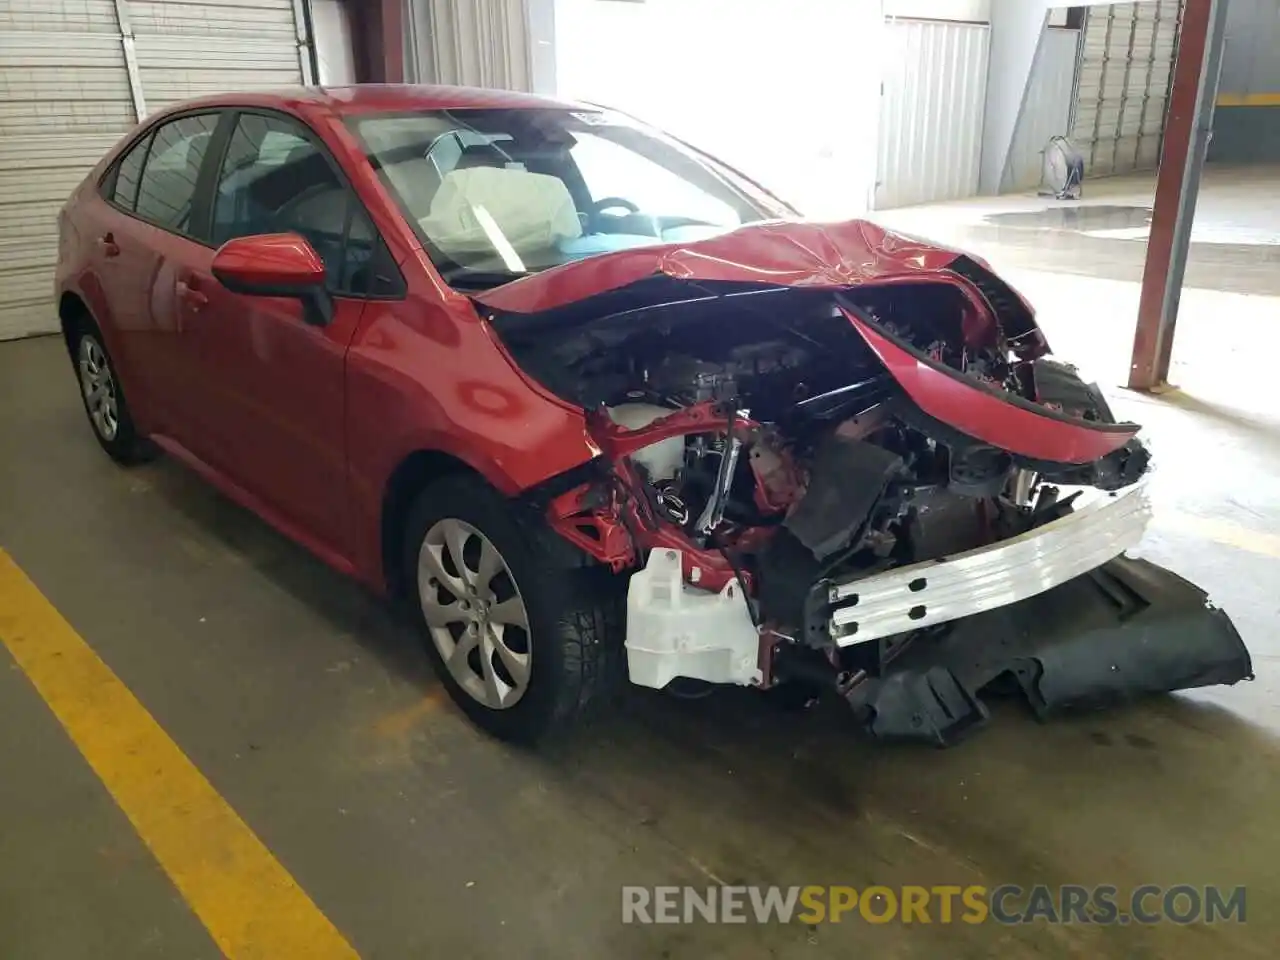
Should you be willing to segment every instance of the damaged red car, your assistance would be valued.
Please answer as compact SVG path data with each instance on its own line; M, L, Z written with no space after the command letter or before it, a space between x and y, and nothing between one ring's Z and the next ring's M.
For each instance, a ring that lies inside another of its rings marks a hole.
M692 147L609 110L512 94L444 88L367 88L205 98L156 115L114 148L62 210L57 293L65 338L96 440L122 463L167 452L338 569L407 604L452 697L482 727L505 738L534 740L569 723L619 681L686 693L719 684L842 698L871 736L949 744L987 719L984 690L1020 690L1037 715L1155 692L1238 681L1251 675L1250 657L1228 617L1178 575L1127 555L1148 524L1147 454L1134 423L1117 422L1100 390L1052 354L1027 302L981 260L860 221L811 224L747 177Z

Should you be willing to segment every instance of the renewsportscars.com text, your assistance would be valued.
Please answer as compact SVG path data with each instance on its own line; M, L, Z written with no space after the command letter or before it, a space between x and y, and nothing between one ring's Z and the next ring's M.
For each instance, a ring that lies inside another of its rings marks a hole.
M1246 887L1232 887L1147 884L1125 891L1110 885L963 886L802 886L622 887L622 919L624 923L656 924L705 923L801 923L813 925L838 922L951 924L1026 924L1030 923L1125 924L1246 922Z

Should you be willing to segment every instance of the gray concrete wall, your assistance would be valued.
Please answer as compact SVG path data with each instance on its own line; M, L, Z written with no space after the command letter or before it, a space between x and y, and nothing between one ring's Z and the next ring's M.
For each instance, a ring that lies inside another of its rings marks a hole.
M1280 0L1229 0L1226 46L1209 156L1212 161L1235 162L1280 162Z

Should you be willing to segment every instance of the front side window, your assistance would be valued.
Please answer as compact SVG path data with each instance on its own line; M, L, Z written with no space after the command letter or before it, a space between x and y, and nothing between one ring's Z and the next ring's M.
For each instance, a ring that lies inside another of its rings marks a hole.
M215 128L218 122L219 114L202 114L181 118L161 125L154 134L139 181L134 209L139 216L159 226L181 233L188 233L198 177ZM119 176L125 174L123 164Z
M703 239L749 222L790 215L786 207L714 161L632 121L602 111L538 108L460 110L354 117L351 123L373 167L396 200L445 280L459 287L481 288L592 255L634 247Z
M277 233L296 233L306 238L324 262L328 286L332 292L362 296L390 294L398 272L387 261L387 254L361 205L337 175L328 158L300 123L276 115L240 114L218 176L213 203L213 242L215 246L237 237Z

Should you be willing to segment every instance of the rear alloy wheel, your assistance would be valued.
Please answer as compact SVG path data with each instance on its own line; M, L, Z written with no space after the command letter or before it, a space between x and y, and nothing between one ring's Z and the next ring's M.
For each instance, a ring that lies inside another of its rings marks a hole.
M451 676L462 690L488 709L503 710L517 704L528 688L532 665L528 611L502 554L482 532L460 520L448 518L437 521L426 533L418 557L418 589L424 617L433 642Z
M75 363L83 404L96 439L109 456L121 464L134 464L153 459L157 450L136 432L122 388L97 328L81 331L75 341L74 348Z
M119 407L114 377L102 346L92 334L86 334L80 338L78 349L78 367L81 386L87 413L98 436L105 444L116 440L119 429Z
M621 601L620 582L605 570L566 566L563 551L552 550L539 516L500 494L474 474L448 476L423 489L411 507L406 522L401 571L414 612L426 634L428 653L449 695L476 725L503 739L531 744L570 727L589 707L605 701L622 680Z

